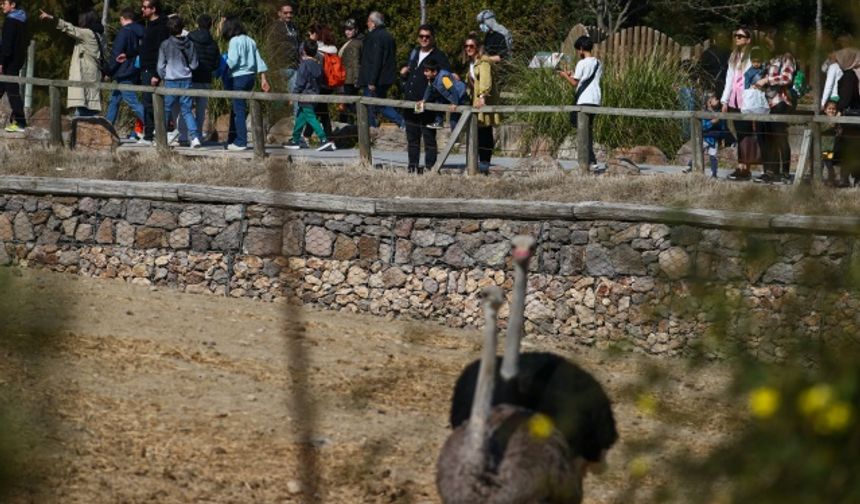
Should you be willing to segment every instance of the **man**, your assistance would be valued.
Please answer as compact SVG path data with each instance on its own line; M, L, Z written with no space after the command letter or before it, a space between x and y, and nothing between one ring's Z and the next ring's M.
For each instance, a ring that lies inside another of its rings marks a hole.
M576 89L574 105L600 106L602 98L600 84L603 71L602 64L592 53L594 44L588 36L581 36L573 43L579 57L574 72L559 71L560 75L569 81ZM596 165L596 158L593 148L593 118L589 123L589 137L590 141L587 154L589 166ZM571 113L571 120L574 127L577 127L577 113Z
M166 17L162 16L160 0L143 0L141 6L142 17L146 22L144 33L140 48L140 57L141 83L145 85L158 86L160 81L157 71L159 49L162 43L170 37L166 23ZM152 93L143 93L144 121L144 136L140 143L144 145L152 145L154 129L154 114Z
M2 40L0 40L0 75L18 76L26 58L27 40L25 27L26 17L25 11L19 7L19 3L15 0L3 0L2 8L5 18L2 29ZM19 132L26 128L26 120L23 103L20 93L20 85L16 83L0 83L0 99L5 92L8 97L12 111L12 122L4 129L8 132Z
M425 24L420 26L418 30L418 47L412 50L407 64L401 68L400 73L403 80L404 99L411 101L420 101L424 99L428 84L428 80L424 74L426 65L432 62L432 66L437 69L450 70L450 64L446 55L435 46L434 29L429 25ZM419 165L421 140L423 136L425 148L425 168L432 169L436 162L437 152L436 129L430 128L430 124L435 122L435 114L430 112L420 113L407 109L404 114L408 156L408 169L409 173L423 174L423 169Z
M483 46L486 57L494 63L499 63L500 61L510 59L512 47L512 36L509 30L502 25L496 20L493 10L484 10L479 13L477 17L479 28L485 35Z
M394 39L385 28L383 15L379 12L375 11L370 13L367 20L368 33L365 38L362 50L358 84L363 90L364 96L386 98L389 88L395 83L396 65L396 44ZM405 128L404 121L400 114L390 106L382 108L382 115L396 123L401 129ZM375 107L369 107L369 120L371 128L379 126L375 116Z
M193 70L191 88L207 90L211 88L213 72L218 69L220 62L220 51L217 43L211 35L211 29L213 21L211 16L207 14L201 14L197 19L197 29L188 34L188 40L193 44L198 60L198 67ZM198 129L201 133L201 138L204 142L209 134L203 130L208 102L208 97L201 97L192 97L194 107L195 121ZM180 123L180 145L187 141L187 126L184 121Z
M121 28L114 39L111 57L112 65L111 77L119 84L139 84L139 69L135 67L134 60L138 54L140 42L144 34L144 28L139 24L134 22L134 12L133 8L126 7L120 11L120 22ZM107 110L106 119L113 124L116 122L121 101L125 101L137 119L144 122L144 109L135 92L114 90L111 95Z
M278 72L287 84L287 92L291 92L295 83L296 73L300 60L299 50L300 44L300 33L293 21L296 8L292 3L286 2L281 5L277 13L278 21L274 23L272 35L270 40L273 45L275 63L279 68Z

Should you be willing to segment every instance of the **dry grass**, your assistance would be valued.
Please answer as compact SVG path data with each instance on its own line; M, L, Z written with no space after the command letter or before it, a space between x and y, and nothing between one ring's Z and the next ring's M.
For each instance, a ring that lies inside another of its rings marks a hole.
M567 202L598 201L650 204L681 208L688 207L774 213L792 213L814 215L857 215L860 211L859 190L836 190L824 187L761 186L750 183L732 183L716 181L693 175L655 175L623 178L582 176L578 174L553 171L531 173L526 176L504 176L465 178L460 175L431 174L420 177L407 176L403 171L364 168L356 164L335 167L288 162L286 158L274 157L262 164L251 160L173 156L162 160L153 152L89 153L0 146L0 174L52 177L164 182L259 188L383 198L398 197L484 199Z

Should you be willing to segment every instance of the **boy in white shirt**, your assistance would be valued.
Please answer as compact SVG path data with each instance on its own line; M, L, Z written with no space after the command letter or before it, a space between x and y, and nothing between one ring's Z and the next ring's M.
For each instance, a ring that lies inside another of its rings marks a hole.
M574 105L601 106L601 95L600 82L603 71L601 62L592 55L594 44L588 36L582 36L575 41L574 46L580 59L577 63L574 71L559 71L560 75L570 82L576 89ZM596 159L593 148L593 128L594 120L589 121L589 137L592 141L589 145L588 160L589 166L596 165ZM577 128L577 113L573 112L571 116L571 124Z

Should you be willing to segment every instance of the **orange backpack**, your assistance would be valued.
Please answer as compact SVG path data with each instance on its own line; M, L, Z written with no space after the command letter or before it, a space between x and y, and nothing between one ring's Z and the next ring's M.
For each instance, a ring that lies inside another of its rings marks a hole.
M333 54L324 53L324 58L323 73L326 85L331 88L335 88L343 86L346 80L346 71L340 56Z

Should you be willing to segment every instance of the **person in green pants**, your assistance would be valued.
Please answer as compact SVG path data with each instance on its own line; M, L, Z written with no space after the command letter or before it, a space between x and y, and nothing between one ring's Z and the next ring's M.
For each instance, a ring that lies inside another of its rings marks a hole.
M295 84L292 93L301 94L318 95L320 91L320 80L323 74L321 66L316 58L318 48L316 41L309 40L304 42L302 59L296 74ZM283 146L288 149L299 149L308 147L302 141L301 135L306 125L310 125L321 141L321 145L316 151L332 151L336 150L334 142L329 141L314 111L313 103L305 103L299 102L296 115L291 141Z

